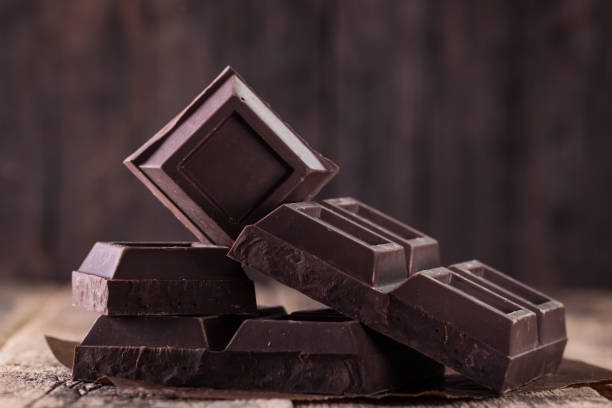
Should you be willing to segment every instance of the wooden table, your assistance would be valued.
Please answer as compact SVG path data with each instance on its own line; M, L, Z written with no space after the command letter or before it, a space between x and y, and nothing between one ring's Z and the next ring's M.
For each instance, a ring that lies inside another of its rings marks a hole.
M0 407L62 407L122 406L137 407L212 407L219 408L245 406L249 407L286 408L297 406L319 407L369 405L443 406L516 407L531 406L539 404L546 406L591 407L612 406L612 402L589 387L571 388L479 400L409 399L392 403L383 401L363 402L350 401L329 403L295 402L288 400L244 400L222 401L181 400L122 392L113 387L70 380L70 372L56 361L47 348L43 335L47 334L66 339L80 341L98 315L70 307L70 289L65 287L30 287L4 284L0 291ZM566 357L581 360L612 369L612 292L598 291L575 291L556 293L557 298L565 302L568 309L567 321L570 340L566 352Z

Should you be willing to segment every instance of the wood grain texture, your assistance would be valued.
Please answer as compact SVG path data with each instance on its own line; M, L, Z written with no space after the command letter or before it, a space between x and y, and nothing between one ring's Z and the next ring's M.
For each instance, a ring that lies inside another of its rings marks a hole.
M448 400L432 398L351 401L322 403L294 402L287 400L238 400L218 401L184 400L169 397L129 391L119 391L113 387L71 380L70 371L56 361L45 343L44 334L77 341L83 338L97 317L94 313L86 312L70 307L70 288L38 288L33 292L31 287L12 287L13 296L1 299L8 299L0 310L0 333L6 333L5 342L0 347L0 407L85 407L104 406L151 407L156 406L235 408L244 406L250 408L290 408L294 406L324 408L380 406L465 407L515 407L538 406L597 407L610 406L610 401L593 389L586 387L527 393L480 400ZM559 298L566 303L569 311L567 318L569 341L566 357L578 359L612 369L612 324L608 317L612 299L609 291L573 291L559 294ZM29 315L19 326L13 325L4 312L10 309L12 314ZM259 300L268 304L278 300L273 293L262 292ZM289 310L303 304L303 299L296 298L293 305L290 299L285 299ZM610 391L602 389L602 393Z
M359 403L350 402L328 403L304 403L298 402L294 403L294 407L323 408L355 408L378 407L432 407L465 408L469 407L480 408L525 407L575 407L579 408L604 407L609 405L610 401L604 398L591 388L564 389L523 394L501 398L494 398L475 401L461 400L442 403L434 399L389 403L384 401Z
M566 321L569 340L565 352L565 358L577 358L612 370L612 321L609 317L612 306L612 294L608 291L596 291L568 291L557 295L566 304Z
M323 191L322 197L351 195L397 217L439 239L445 264L477 258L537 286L564 285L612 285L612 259L605 249L612 244L612 160L612 104L607 102L612 89L611 2L598 0L542 2L501 0L489 1L369 0L225 1L173 0L31 1L7 0L0 2L0 129L0 186L3 198L0 202L0 276L65 280L96 240L184 240L192 237L120 163L179 111L227 64L233 65L275 109L315 147L341 164L339 176Z

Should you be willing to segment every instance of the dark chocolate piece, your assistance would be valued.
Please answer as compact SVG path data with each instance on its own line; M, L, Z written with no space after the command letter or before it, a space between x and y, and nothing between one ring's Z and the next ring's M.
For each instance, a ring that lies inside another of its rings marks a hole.
M92 381L103 376L113 376L172 386L190 386L231 389L342 395L347 394L370 394L441 376L445 368L435 362L334 312L324 311L282 315L269 312L267 317L247 319L235 316L191 317L156 317L132 318L100 317L84 341L76 348L73 371L73 379Z
M254 225L246 227L237 239L228 255L248 267L268 275L351 318L358 320L373 329L450 367L492 390L505 392L556 370L561 360L566 341L562 315L556 312L544 323L542 314L538 314L515 300L526 295L506 280L491 279L484 274L481 278L501 288L493 291L446 268L438 268L417 272L408 278L403 250L360 225L315 203L295 203L282 206ZM556 333L544 343L539 342L538 327L548 327L547 331ZM511 292L514 298L508 298L504 291ZM553 307L562 308L556 301Z
M411 227L353 198L345 197L325 200L320 203L358 224L404 247L409 275L424 269L429 269L440 265L439 243L434 239Z
M238 74L228 66L190 105L140 148L125 160L125 164L181 222L203 242L229 245L245 225L255 222L281 203L311 199L338 172L338 166L314 150L255 94Z
M75 306L109 315L193 315L254 313L256 309L254 286L239 265L226 257L227 247L188 243L132 243L124 242L106 243L100 242L95 244L77 271L72 272L72 301Z
M454 272L534 312L538 317L538 343L542 345L554 342L566 337L565 318L565 309L563 304L536 290L476 260L456 264L449 267Z

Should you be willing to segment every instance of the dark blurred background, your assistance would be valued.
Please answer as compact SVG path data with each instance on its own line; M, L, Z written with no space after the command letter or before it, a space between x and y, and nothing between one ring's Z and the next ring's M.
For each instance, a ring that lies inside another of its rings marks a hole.
M198 1L39 1L1 0L0 7L0 181L1 192L0 279L67 280L96 240L193 240L190 234L122 164L122 160L161 128L229 63L313 146L342 166L339 174L321 196L352 195L438 238L445 263L477 258L537 286L612 286L612 102L612 1Z

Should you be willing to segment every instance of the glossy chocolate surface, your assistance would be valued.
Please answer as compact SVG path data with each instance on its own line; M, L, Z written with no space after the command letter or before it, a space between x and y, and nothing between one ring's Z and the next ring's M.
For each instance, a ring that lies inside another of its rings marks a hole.
M522 283L495 269L476 260L456 264L449 267L454 272L514 302L535 313L538 318L538 344L543 345L557 340L566 336L565 319L565 309L562 303L537 290Z
M245 225L256 221L281 203L311 199L338 172L338 166L314 150L254 93L239 74L228 66L189 106L125 161L126 165L180 221L202 241L229 245Z
M321 204L346 217L352 221L402 246L405 251L406 266L410 275L424 269L440 266L440 254L438 242L434 239L388 215L351 197L338 198L323 200Z
M72 301L75 306L109 315L190 315L254 313L256 309L254 285L237 263L225 257L228 247L179 242L152 243L134 242L100 242L95 244L77 271L72 272Z
M516 388L556 369L560 363L566 342L562 305L557 302L543 302L556 310L548 320L524 302L525 284L519 287L499 277L506 275L488 273L478 277L496 288L479 283L476 278L441 267L410 274L403 247L366 226L365 222L354 222L340 213L326 214L322 206L315 203L296 203L282 206L256 224L245 228L232 247L228 255L248 267L268 275L351 318L450 367L492 390L503 392ZM541 341L543 332L553 333Z

